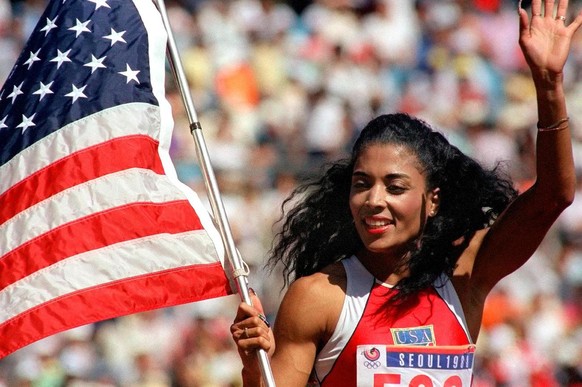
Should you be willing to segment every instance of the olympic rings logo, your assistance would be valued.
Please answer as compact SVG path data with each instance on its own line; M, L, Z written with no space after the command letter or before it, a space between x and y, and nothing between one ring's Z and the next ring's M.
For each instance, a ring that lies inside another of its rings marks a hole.
M378 361L365 361L364 364L365 367L369 369L377 369L382 364Z

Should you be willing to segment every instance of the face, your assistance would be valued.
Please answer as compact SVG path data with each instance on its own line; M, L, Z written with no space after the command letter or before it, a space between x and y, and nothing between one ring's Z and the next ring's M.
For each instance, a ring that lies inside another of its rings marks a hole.
M427 192L425 177L420 171L417 157L405 147L391 144L370 145L362 151L354 167L350 195L350 208L355 224L356 229L368 253L387 255L395 259L403 257L419 234L428 217L436 213L438 202L438 189Z

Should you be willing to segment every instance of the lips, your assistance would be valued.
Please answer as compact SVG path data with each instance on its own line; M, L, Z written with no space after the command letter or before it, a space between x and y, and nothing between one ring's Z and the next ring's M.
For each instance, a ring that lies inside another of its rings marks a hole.
M373 234L377 234L385 232L393 223L390 219L373 217L364 218L364 224L368 232Z

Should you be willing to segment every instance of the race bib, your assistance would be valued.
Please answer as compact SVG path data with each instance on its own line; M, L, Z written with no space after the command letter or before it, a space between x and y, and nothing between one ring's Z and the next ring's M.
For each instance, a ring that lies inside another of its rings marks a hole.
M362 387L382 387L399 386L422 387L468 387L471 385L475 345L459 346L406 346L384 345L360 345L357 349L357 386Z

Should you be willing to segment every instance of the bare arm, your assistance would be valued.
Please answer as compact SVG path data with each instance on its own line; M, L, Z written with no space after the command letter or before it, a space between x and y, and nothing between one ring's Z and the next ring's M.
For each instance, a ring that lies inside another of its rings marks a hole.
M563 68L569 53L571 38L582 23L582 13L569 25L558 16L566 15L568 0L549 1L533 0L531 19L525 10L519 9L520 33L520 45L531 71L536 90L539 120L536 151L537 178L533 186L517 198L496 221L486 235L478 235L479 244L472 252L462 257L464 266L469 274L472 293L477 306L481 306L487 294L500 279L513 272L527 261L535 251L558 216L573 200L575 189L575 173L568 121L563 83ZM553 10L557 2L557 13Z
M267 328L256 317L260 311L243 303L239 307L235 322L231 328L233 338L237 344L243 364L243 381L245 387L256 386L263 386L255 353L256 348L262 348L271 354L271 366L277 386L305 386L310 376L318 349L324 344L335 327L342 306L344 295L342 278L332 275L321 273L317 273L308 277L301 278L292 283L281 303L273 329L273 334L269 335L263 328ZM245 326L250 334L251 338L246 338L244 330Z
M322 287L317 278L308 277L297 280L291 285L282 302L278 313L274 330L277 345L277 349L273 355L272 362L277 384L283 386L306 386L313 366L319 343L324 335L326 325L324 312L326 296Z

